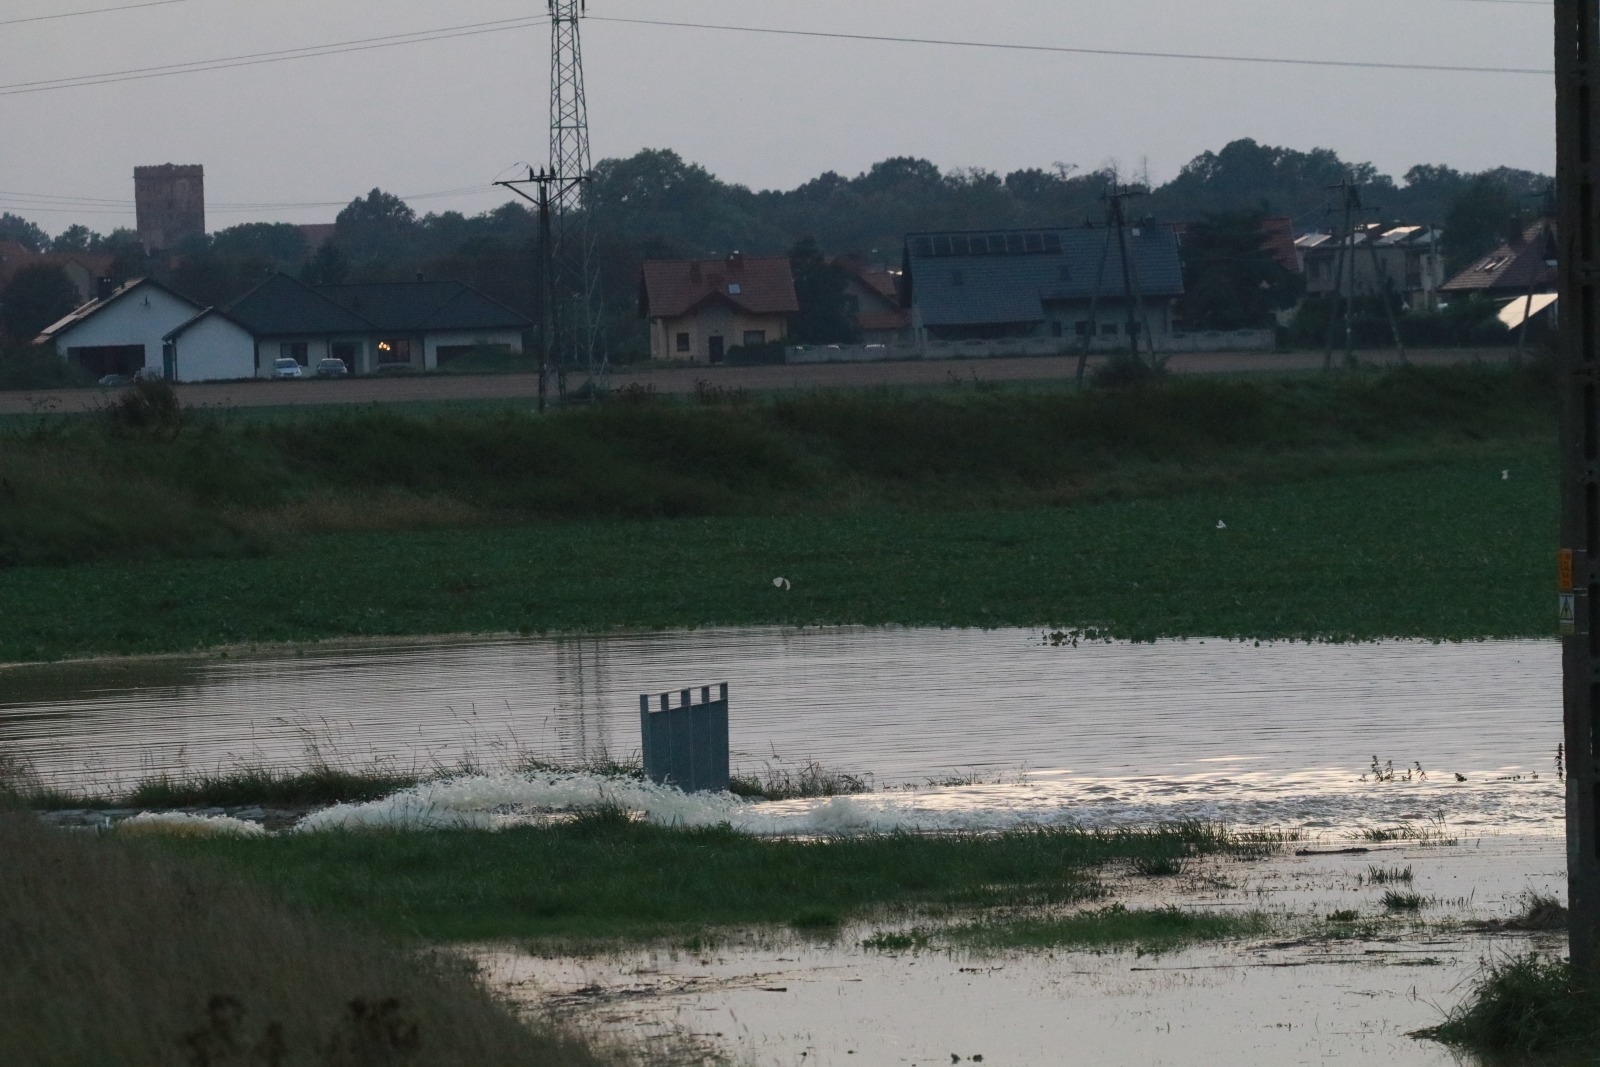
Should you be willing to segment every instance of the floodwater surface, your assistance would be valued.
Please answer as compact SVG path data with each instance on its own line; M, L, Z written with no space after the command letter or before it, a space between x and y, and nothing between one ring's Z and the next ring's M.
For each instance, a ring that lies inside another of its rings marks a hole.
M1560 735L1559 645L1552 641L1260 645L1216 640L1058 645L1033 630L805 629L756 628L557 638L499 637L389 645L323 646L246 656L117 661L0 669L0 743L21 751L53 785L108 790L151 775L256 766L301 767L310 760L422 770L471 762L494 767L528 755L559 761L630 757L639 747L638 696L727 681L731 687L733 764L743 774L814 760L830 769L868 776L880 788L920 785L919 793L882 801L902 807L1043 814L1070 809L1092 818L1196 817L1321 827L1373 821L1447 821L1479 830L1558 831L1562 805L1554 758ZM1394 780L1373 781L1373 758Z

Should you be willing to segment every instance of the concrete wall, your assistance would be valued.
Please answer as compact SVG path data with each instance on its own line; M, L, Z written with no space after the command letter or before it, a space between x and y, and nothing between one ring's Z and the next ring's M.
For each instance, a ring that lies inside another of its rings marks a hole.
M58 334L54 340L58 353L65 358L72 348L123 346L144 346L144 367L162 370L163 337L198 314L203 309L147 284L127 292L86 320Z
M247 331L219 315L213 314L187 330L173 342L174 370L176 381L191 382L244 379L256 376L254 339Z
M943 342L931 340L922 345L912 342L880 344L794 347L787 349L785 363L800 364L928 359L933 360L1073 355L1079 352L1075 338L1030 337L1024 338ZM1272 330L1246 330L1197 333L1171 333L1162 338L1157 353L1271 351L1275 338ZM1127 351L1126 338L1099 338L1091 350L1098 354Z

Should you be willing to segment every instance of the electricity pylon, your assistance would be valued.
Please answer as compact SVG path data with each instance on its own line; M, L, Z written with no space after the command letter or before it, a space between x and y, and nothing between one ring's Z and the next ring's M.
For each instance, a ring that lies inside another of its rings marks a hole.
M592 163L579 22L586 11L586 0L548 0L552 29L549 177L553 280L557 295L557 377L564 392L566 368L582 369L588 376L590 389L598 388L607 368L599 333L598 265L582 189L591 176Z

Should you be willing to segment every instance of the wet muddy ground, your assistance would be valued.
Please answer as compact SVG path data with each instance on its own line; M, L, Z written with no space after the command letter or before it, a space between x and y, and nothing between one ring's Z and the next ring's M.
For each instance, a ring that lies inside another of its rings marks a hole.
M1560 837L1460 838L1455 845L1372 845L1367 853L1287 855L1261 861L1207 861L1172 879L1118 879L1113 892L1126 906L1262 910L1278 919L1272 936L1150 955L1133 950L1098 952L1050 950L981 952L933 947L895 952L868 950L861 942L876 933L916 925L906 917L853 925L827 938L801 938L787 932L746 932L711 946L663 946L599 956L546 958L506 945L473 948L492 983L525 1006L604 1031L646 1037L690 1063L717 1057L764 1067L883 1064L1047 1064L1285 1065L1373 1060L1404 1067L1466 1062L1437 1044L1407 1035L1436 1022L1467 993L1482 961L1494 955L1564 949L1562 933L1487 930L1475 925L1515 914L1530 893L1564 897L1564 852ZM1412 870L1406 888L1427 901L1418 913L1395 916L1380 903L1388 885L1370 881L1371 867ZM1361 847L1342 836L1306 846L1319 851ZM1354 924L1329 924L1328 914L1357 911Z

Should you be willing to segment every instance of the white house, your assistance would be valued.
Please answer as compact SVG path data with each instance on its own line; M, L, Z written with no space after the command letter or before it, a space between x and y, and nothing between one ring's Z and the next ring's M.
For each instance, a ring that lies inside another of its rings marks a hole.
M59 354L97 378L112 374L131 375L145 367L175 378L163 362L163 339L169 332L202 311L200 306L151 279L134 279L102 298L85 304L46 329L34 343L54 346Z
M527 318L459 282L418 282L310 287L284 274L275 274L225 308L208 309L175 326L165 337L169 362L180 381L219 377L271 377L275 361L289 357L309 372L324 358L339 358L353 374L396 369L433 370L455 358L486 347L522 352L524 331L533 325Z

